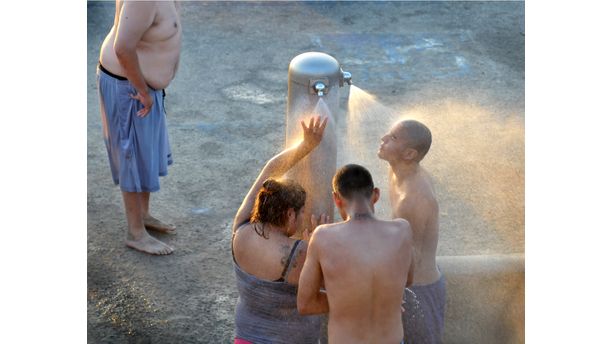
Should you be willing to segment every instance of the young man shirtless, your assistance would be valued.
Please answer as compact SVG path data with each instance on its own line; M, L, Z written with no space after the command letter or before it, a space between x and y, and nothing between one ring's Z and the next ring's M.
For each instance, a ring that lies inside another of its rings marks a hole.
M128 222L127 246L146 253L162 255L172 253L171 247L149 235L144 228L165 233L174 231L175 226L163 223L149 213L150 192L159 191L159 176L167 175L167 168L172 162L165 120L165 109L163 104L164 90L174 78L178 67L181 41L181 26L175 2L116 1L114 24L102 44L98 69L98 86L100 98L103 132L114 182L120 185Z
M438 205L430 176L420 164L431 146L432 138L430 130L420 122L412 120L405 120L395 124L387 134L382 137L378 157L390 163L389 188L393 217L407 219L411 225L414 240L415 267L413 284L406 293L406 311L403 316L405 343L441 343L444 323L445 291L445 281L436 264L436 254L438 239Z
M329 343L400 343L403 337L401 306L405 286L411 284L412 236L409 223L402 219L390 221L379 220L374 215L374 205L379 197L379 188L374 188L371 175L364 167L357 165L346 165L337 171L333 179L333 198L344 222L318 226L312 234L305 263L300 276L298 291L298 309L301 314L329 313L328 336ZM326 292L319 291L324 282Z

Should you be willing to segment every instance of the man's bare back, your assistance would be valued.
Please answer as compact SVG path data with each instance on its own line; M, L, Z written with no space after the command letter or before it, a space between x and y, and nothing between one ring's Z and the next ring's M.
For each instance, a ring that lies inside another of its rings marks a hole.
M101 46L100 61L107 70L117 75L128 77L128 74L119 62L115 48L118 30L125 30L118 35L127 39L133 34L140 35L143 29L142 37L136 37L136 51L143 76L147 84L154 89L163 89L167 87L175 76L178 67L182 33L180 19L175 2L168 1L150 2L131 1L127 3L117 0L114 24ZM123 15L123 20L131 20L137 23L136 27L124 27L125 25L119 25Z
M329 312L328 335L329 343L400 343L403 337L401 305L405 287L411 283L412 247L412 234L409 223L403 219L384 221L375 218L373 207L379 196L379 190L373 187L369 173L363 167L356 165L347 165L339 170L333 180L340 179L339 185L354 186L359 196L343 196L334 191L334 200L345 222L319 226L312 235L305 264L300 277L298 295L298 308L302 314ZM367 173L365 187L359 187L361 175ZM324 282L326 293L318 291ZM342 189L334 181L334 190ZM361 191L369 188L373 192ZM350 174L356 169L358 174Z
M320 255L319 260L324 278L330 311L328 333L329 343L399 343L403 335L401 319L401 303L410 265L411 242L409 232L409 225L404 221L382 221L371 218L342 223L321 228L317 242Z

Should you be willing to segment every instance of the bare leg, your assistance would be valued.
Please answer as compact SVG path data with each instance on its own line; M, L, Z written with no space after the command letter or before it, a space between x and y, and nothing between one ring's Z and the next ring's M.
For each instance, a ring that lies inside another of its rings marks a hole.
M143 218L143 211L141 205L141 197L142 193L130 192L122 192L126 212L128 223L128 233L126 243L128 247L147 253L157 255L164 255L172 253L173 249L164 243L150 236L145 229Z
M140 199L143 217L144 221L144 225L146 229L156 231L162 233L169 233L173 232L176 228L174 225L165 223L152 216L149 211L149 204L150 192L142 192Z

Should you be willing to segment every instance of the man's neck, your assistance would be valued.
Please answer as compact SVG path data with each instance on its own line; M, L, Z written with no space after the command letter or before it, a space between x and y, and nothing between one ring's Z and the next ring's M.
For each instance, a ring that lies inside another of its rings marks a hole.
M354 204L347 210L348 217L347 221L354 220L365 220L374 218L374 212L370 205L365 202L366 201L362 201Z
M357 220L355 221L372 219L374 218L373 213L369 212L357 212L359 213L354 213L349 215L349 220Z
M408 162L410 163L402 162L398 162L396 163L390 163L390 168L392 172L395 176L397 180L401 180L402 181L415 175L419 172L420 166L418 162Z

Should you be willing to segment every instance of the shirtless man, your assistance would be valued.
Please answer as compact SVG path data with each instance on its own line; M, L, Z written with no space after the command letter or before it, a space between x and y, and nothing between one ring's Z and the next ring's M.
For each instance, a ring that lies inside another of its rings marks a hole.
M382 137L378 157L390 163L389 188L393 217L406 219L410 223L414 237L415 270L413 284L406 293L406 311L403 316L405 343L441 343L444 323L445 291L445 281L436 264L436 254L438 239L438 205L430 176L420 164L430 148L432 139L430 130L420 122L413 120L405 120L394 125L389 132Z
M146 229L167 233L174 231L175 227L160 221L149 213L149 194L159 190L159 176L165 176L172 161L165 120L165 110L163 102L164 90L175 76L178 67L181 41L181 26L176 3L169 2L116 1L114 24L101 46L98 70L98 84L104 137L114 182L120 185L128 222L127 246L151 254L163 255L172 253L173 248L149 235Z
M377 219L374 215L374 205L379 198L379 188L374 188L371 175L364 167L357 165L346 165L337 171L333 179L333 198L344 222L318 226L311 236L305 263L299 279L298 296L298 309L301 314L315 314L329 312L328 333L329 343L401 343L403 336L401 306L405 286L411 284L412 236L409 223L402 219L387 221ZM326 292L320 291L324 281Z

